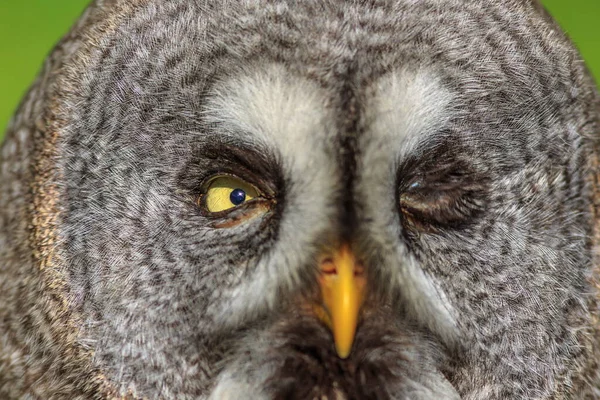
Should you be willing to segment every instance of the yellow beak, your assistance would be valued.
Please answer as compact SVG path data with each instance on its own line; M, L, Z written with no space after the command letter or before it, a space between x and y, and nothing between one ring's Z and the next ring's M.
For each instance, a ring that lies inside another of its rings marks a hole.
M318 317L332 330L337 354L342 358L347 358L350 354L354 339L360 311L364 297L366 282L362 265L357 264L356 258L347 245L343 245L332 257L326 257L321 261L319 281L323 304L314 308Z

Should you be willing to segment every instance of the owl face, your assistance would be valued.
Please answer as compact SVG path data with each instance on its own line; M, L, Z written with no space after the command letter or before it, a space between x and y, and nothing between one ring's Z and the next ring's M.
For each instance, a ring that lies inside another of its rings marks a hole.
M586 278L590 270L591 190L588 178L590 146L586 138L595 128L580 98L590 95L576 54L528 2L439 1L357 4L346 2L245 2L228 7L190 2L143 2L113 28L71 71L81 84L64 107L70 115L58 143L61 199L61 242L67 267L69 298L81 324L80 342L94 352L92 363L120 393L161 398L292 398L548 398L572 383L588 357Z

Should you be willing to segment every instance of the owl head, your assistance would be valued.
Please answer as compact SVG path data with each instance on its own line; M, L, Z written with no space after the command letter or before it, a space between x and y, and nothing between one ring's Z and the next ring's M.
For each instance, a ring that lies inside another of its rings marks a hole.
M0 318L0 393L59 396L188 399L222 398L449 399L583 398L598 393L597 222L599 97L579 55L539 4L529 0L303 1L97 0L55 50L10 127L2 151L0 193L0 300L7 305Z

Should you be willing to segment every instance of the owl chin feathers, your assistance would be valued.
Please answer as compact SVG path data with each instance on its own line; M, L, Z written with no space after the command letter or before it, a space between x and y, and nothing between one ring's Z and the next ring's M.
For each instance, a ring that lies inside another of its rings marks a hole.
M273 323L269 329L249 330L244 335L244 339L236 341L236 349L222 361L222 370L211 393L210 399L236 399L243 393L245 398L262 399L387 399L391 398L430 399L457 399L461 398L443 374L444 366L448 361L439 343L421 329L400 321L390 324L394 317L379 309L361 323L351 355L346 359L341 359L336 353L329 330L310 315L290 314Z

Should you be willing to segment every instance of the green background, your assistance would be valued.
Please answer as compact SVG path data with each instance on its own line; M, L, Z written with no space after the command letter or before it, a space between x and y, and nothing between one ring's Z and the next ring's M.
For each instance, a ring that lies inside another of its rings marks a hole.
M68 29L85 7L89 0L0 0L0 54L0 139L9 119L40 67L43 60L54 44ZM545 5L577 44L596 78L600 79L600 0L542 0Z

